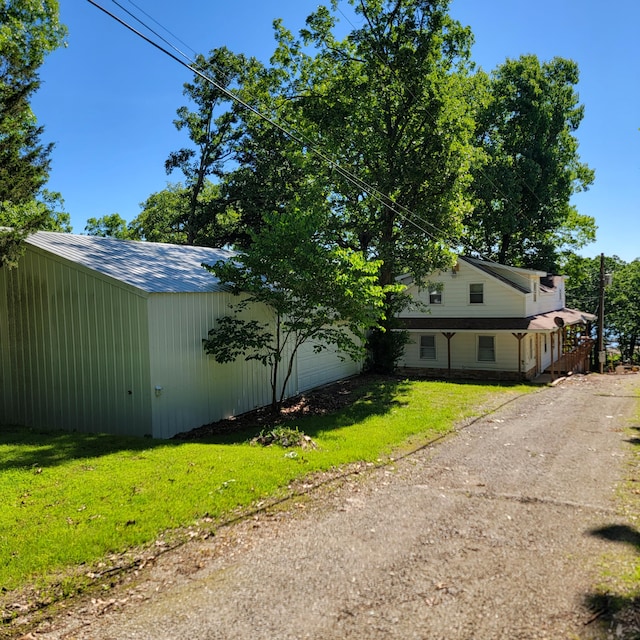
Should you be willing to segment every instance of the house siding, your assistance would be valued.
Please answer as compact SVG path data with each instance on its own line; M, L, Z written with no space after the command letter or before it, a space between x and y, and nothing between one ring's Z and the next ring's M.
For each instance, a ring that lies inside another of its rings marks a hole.
M472 332L457 332L451 340L451 368L462 371L481 369L487 371L518 371L517 363L518 347L516 338L510 333L502 333L487 331L479 335L493 335L495 342L495 361L478 361L477 354L477 334ZM400 368L435 368L448 369L447 341L441 332L412 332L410 334L410 341L405 347L404 355L399 362ZM420 335L435 335L436 343L436 360L428 360L420 358Z
M201 294L196 293L152 294L149 299L150 377L153 413L153 438L168 438L178 433L271 404L270 369L255 360L246 361L241 357L233 362L221 364L205 352L202 343L218 317L229 314L229 304L238 301L228 293ZM246 316L263 322L270 322L266 310L255 305ZM287 397L296 393L296 369L287 385ZM281 383L286 372L282 369L280 377ZM287 362L289 354L284 354Z
M90 432L105 432L141 435L148 432L150 423L150 405L148 401L148 342L146 332L146 305L143 297L106 279L96 277L90 270L81 268L37 250L29 250L22 259L17 270L0 270L0 304L3 308L0 333L3 355L2 394L3 404L0 415L0 422Z
M452 271L439 272L429 277L429 283L442 285L442 304L429 304L429 286L421 287L414 285L408 288L408 293L418 302L399 314L400 317L525 317L525 296L512 287L461 261L455 276ZM469 288L470 284L483 284L484 302L480 304L470 304L469 299Z

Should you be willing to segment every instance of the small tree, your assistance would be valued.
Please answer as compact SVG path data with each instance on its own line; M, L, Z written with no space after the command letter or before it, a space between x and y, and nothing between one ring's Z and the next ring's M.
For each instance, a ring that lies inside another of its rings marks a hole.
M239 357L260 362L270 370L271 406L274 412L279 411L293 368L297 351L306 342L313 339L317 353L331 345L355 360L364 356L365 332L381 320L385 291L377 282L379 264L366 261L361 253L339 247L326 231L326 216L322 213L307 213L295 208L286 215L274 214L265 217L265 224L259 233L253 234L251 246L246 252L239 254L236 261L220 262L207 267L236 294L244 296L240 302L232 306L232 314L219 319L204 343L205 350L221 363L234 361ZM242 313L248 305L265 306L271 317L267 323L242 318Z

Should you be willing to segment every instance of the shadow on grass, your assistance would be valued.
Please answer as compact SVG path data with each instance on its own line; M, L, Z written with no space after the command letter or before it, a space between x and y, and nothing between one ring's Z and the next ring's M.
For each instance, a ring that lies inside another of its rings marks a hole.
M343 398L341 408L318 415L294 415L288 418L283 416L274 420L266 410L261 415L269 417L266 422L259 420L260 412L253 412L234 420L224 421L198 429L169 440L159 440L103 434L88 434L11 426L0 426L0 471L21 468L42 468L54 466L70 461L98 457L124 451L138 452L162 446L180 446L188 442L198 442L204 444L238 444L248 441L264 429L277 424L284 424L297 427L311 437L325 431L353 424L374 415L382 415L403 404L397 398L407 387L407 382L399 379L389 378L375 380L356 385L348 392L348 399ZM327 387L329 393L338 393L337 387ZM325 405L331 408L336 404L325 400ZM6 453L1 450L4 445L10 447Z
M187 442L198 442L204 444L238 444L246 442L263 431L281 425L297 428L313 439L320 433L349 426L373 416L383 416L405 404L401 398L414 380L404 377L366 376L354 378L350 384L338 383L314 390L290 401L290 405L301 404L301 408L274 419L266 409L252 412L231 420L222 421L180 434L169 440L159 440L103 434L91 434L5 426L0 426L0 446L10 446L10 453L4 455L0 447L0 471L14 468L49 467L69 461L103 456L123 451L143 451L162 446L179 446ZM486 386L485 381L433 380L461 386ZM503 382L495 385L505 387L523 384ZM305 411L304 399L309 401L310 412ZM319 405L320 411L314 410L314 401ZM336 401L337 395L343 395L340 401Z
M610 631L615 628L616 638L631 640L640 638L640 596L631 596L607 592L608 593L590 593L585 596L585 603L592 615L587 624L595 624L602 630ZM640 532L634 528L624 524L614 524L592 530L588 534L611 542L630 546L636 553L640 554Z
M167 442L133 437L116 436L107 434L82 434L73 432L49 431L25 427L4 426L0 428L0 471L21 468L42 468L54 466L73 460L79 460L98 457L124 451L142 451L158 446L166 446ZM5 453L1 448L6 446L10 449Z
M247 415L242 421L246 426L219 431L215 433L207 434L208 426L177 437L217 444L236 444L245 442L261 432L280 426L295 427L313 439L320 433L349 426L374 416L382 416L405 404L399 397L408 389L409 383L406 379L377 377L346 390L334 385L327 387L326 395L345 394L337 403L335 398L326 397L318 399L318 395L323 395L323 390L317 390L309 394L308 412L305 408L305 393L300 396L302 403L301 409L291 412L286 411L275 417L267 415L266 419L257 419L251 423L251 414Z

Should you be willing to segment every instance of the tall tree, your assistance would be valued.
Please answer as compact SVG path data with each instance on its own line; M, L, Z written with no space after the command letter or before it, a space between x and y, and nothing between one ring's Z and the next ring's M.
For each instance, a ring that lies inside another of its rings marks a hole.
M465 221L470 245L485 256L511 265L552 270L556 267L560 248L577 249L595 238L595 225L592 218L579 215L570 202L572 194L587 188L593 182L594 174L579 158L575 133L583 117L584 109L579 103L575 88L579 76L576 62L560 58L541 63L535 55L524 55L516 60L508 60L494 71L490 78L484 77L486 88L478 110L476 136L481 158L473 169L475 206Z
M41 142L43 129L37 122L30 105L30 100L39 85L38 71L47 54L62 44L66 31L58 19L59 9L57 0L44 0L37 2L26 0L6 0L0 4L0 227L12 224L13 229L0 231L0 265L14 265L21 252L21 243L28 233L52 223L55 218L55 211L48 207L49 195L40 193L48 178L49 158L53 145Z
M85 228L85 233L90 236L109 237L120 239L137 239L127 226L127 222L117 213L112 213L99 218L90 217L87 221Z
M448 15L449 0L350 0L361 24L341 41L334 36L338 2L332 2L332 9L321 7L307 19L307 25L298 38L276 23L278 45L269 77L273 82L268 108L286 127L296 131L295 146L279 132L270 134L251 118L238 158L240 174L250 181L252 173L267 176L262 196L272 209L282 209L294 190L316 181L326 183L333 214L332 223L343 246L377 261L379 284L383 287L393 284L397 276L408 272L419 278L451 262L450 246L456 245L467 204L465 200L473 123L468 99L472 81L468 71L471 33ZM392 318L403 298L391 292L386 297L384 330L391 328ZM280 144L267 148L254 142L271 134ZM377 336L393 344L395 333L384 331ZM393 362L377 360L378 367L388 368ZM247 213L251 203L238 209ZM384 352L399 355L393 347Z
M208 57L200 55L196 58L195 66L206 78L197 74L192 82L184 84L184 94L195 104L195 111L186 106L180 107L177 112L178 118L173 122L178 130L186 129L192 145L171 153L165 164L167 174L179 169L184 175L186 200L180 222L186 235L186 244L198 244L207 234L201 233L202 229L215 223L216 212L203 205L203 192L208 188L211 178L222 178L225 163L231 156L230 146L239 135L237 127L237 106L229 97L227 92L236 88L247 68L256 63L223 47L212 51Z

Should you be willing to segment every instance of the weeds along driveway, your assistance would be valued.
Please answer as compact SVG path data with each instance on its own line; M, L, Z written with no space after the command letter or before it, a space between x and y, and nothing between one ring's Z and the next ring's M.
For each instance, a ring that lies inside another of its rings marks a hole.
M77 605L31 633L33 638L266 639L467 639L598 638L600 619L586 604L598 578L598 559L617 542L595 532L635 529L616 514L615 487L624 473L624 458L632 448L624 431L636 408L640 376L615 377L592 375L574 378L518 399L440 442L378 469L370 468L312 492L312 496L221 530L210 540L191 543L164 557L112 593Z

